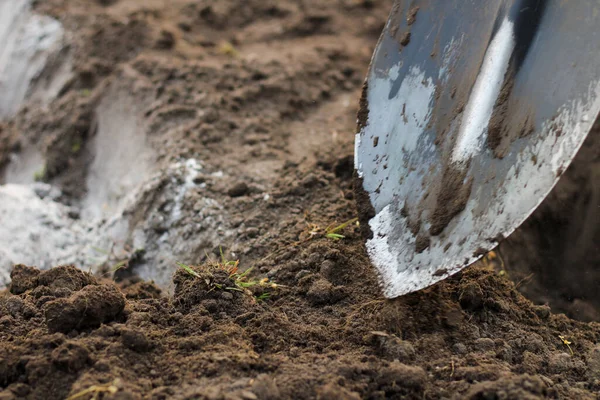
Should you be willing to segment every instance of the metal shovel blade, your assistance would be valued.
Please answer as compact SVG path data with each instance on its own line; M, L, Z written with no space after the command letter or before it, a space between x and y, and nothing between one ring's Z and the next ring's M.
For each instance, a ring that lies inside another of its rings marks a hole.
M516 229L545 198L576 154L600 112L600 5L599 1L523 0L415 0L396 2L373 57L361 101L355 147L357 202L370 258L378 271L385 295L390 298L424 288L457 272L474 262Z

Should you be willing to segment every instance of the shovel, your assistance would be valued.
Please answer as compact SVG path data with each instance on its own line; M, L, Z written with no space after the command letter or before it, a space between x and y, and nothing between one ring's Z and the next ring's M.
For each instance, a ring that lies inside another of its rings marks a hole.
M479 259L522 224L543 200L572 161L588 134L600 134L593 126L600 112L600 1L524 0L414 0L396 1L373 56L361 99L355 148L357 206L369 256L377 270L385 296L392 298L427 287L459 271Z

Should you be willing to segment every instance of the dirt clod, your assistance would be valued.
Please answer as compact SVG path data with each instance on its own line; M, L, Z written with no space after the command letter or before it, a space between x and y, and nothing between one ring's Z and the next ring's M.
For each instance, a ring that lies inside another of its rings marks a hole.
M400 45L404 47L407 46L410 42L411 37L411 33L409 32L407 32L403 34L399 41Z
M587 354L586 353L586 357L588 364L589 369L588 371L590 378L595 379L600 379L600 345L596 345L596 346L589 350Z
M232 197L240 197L245 195L248 193L249 189L248 185L244 182L240 182L238 183L237 183L228 190L228 195Z
M483 292L482 288L478 284L474 282L470 282L462 288L459 296L459 300L461 305L464 309L471 310L476 310L481 308L484 303Z
M113 285L89 285L74 293L69 298L61 298L50 301L44 305L44 313L49 332L60 332L67 333L73 330L91 328L100 326L100 324L112 321L122 312L125 304L125 299L122 293Z
M357 392L352 392L334 383L328 383L317 390L317 400L360 400L360 396Z
M121 338L123 345L132 350L139 352L144 352L148 351L151 347L151 343L143 332L136 330L125 328L121 330Z
M167 30L162 30L160 33L159 37L156 41L155 47L159 49L172 49L174 46L176 42L175 35L171 32Z
M89 361L89 350L83 346L75 342L65 342L52 351L51 357L53 362L60 368L63 368L69 372L77 372L84 368L84 367Z
M371 340L375 345L378 352L382 357L391 361L409 362L414 359L416 353L414 348L408 341L404 341L393 335L390 335L384 332L372 332L372 336Z
M10 289L11 293L16 294L20 294L37 287L38 283L38 278L40 274L39 270L33 267L29 267L24 265L16 265L13 269L11 273L11 282Z
M477 383L467 394L465 398L472 400L483 399L508 399L512 400L523 399L544 399L548 394L545 383L539 378L525 375L514 378L502 378L494 382Z
M388 367L383 368L376 379L379 388L388 396L403 396L416 397L423 393L427 380L427 374L422 368L409 366L396 361L391 363Z
M38 286L45 286L51 289L66 289L72 291L76 291L80 290L86 286L89 285L97 284L96 279L90 274L79 269L74 266L61 266L43 272L39 274L38 281Z
M331 304L335 303L339 301L344 297L344 292L342 287L336 287L328 281L323 279L319 279L313 283L307 293L307 297L310 303L316 306L318 305Z

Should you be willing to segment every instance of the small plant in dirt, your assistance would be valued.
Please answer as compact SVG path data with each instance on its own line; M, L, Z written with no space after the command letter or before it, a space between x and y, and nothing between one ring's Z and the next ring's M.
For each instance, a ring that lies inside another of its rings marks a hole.
M220 260L214 260L207 256L208 260L203 266L194 267L181 263L177 263L180 269L194 278L203 279L209 291L219 290L239 292L252 297L260 301L268 299L271 295L268 289L278 289L280 286L266 278L258 280L250 278L250 274L253 270L252 266L244 271L240 271L239 260L228 260L220 248Z
M46 170L45 166L40 169L36 171L35 172L33 177L35 182L43 182L46 178Z
M501 276L506 276L507 274L504 263L503 259L498 251L491 251L486 253L482 259L481 258L481 263L485 268L493 270L497 272Z
M569 350L572 356L574 353L571 347L572 342L567 339L564 335L558 335L559 338L562 342Z
M239 57L239 52L232 43L231 43L227 41L224 41L219 44L218 49L219 53L230 57L235 58Z
M340 233L348 227L354 224L358 224L358 218L353 218L339 225L331 224L325 228L321 228L318 224L309 224L308 229L308 236L306 240L310 240L322 237L333 240L340 240L345 238L346 236Z
M71 152L72 154L76 154L79 153L82 147L82 143L83 145L81 138L75 138L72 143L71 146Z
M334 227L331 224L327 229L326 227L326 232L325 236L330 239L337 240L343 239L346 237L343 235L339 233L344 230L347 227L352 224L357 224L358 226L358 218L354 218L352 219L347 221L339 225Z

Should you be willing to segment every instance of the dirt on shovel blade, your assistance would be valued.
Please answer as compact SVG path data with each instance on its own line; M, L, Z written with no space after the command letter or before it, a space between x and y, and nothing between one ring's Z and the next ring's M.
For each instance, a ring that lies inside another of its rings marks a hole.
M30 97L16 114L0 121L0 196L17 200L9 204L34 204L27 212L0 215L0 224L11 227L0 247L0 259L19 265L6 271L6 289L0 293L0 399L450 399L595 399L600 391L600 324L577 321L553 312L543 299L532 303L519 292L524 283L511 277L509 247L485 257L483 262L425 290L393 300L383 299L363 244L352 185L353 143L361 86L374 47L392 4L390 0L286 0L114 1L52 0L36 2L33 10L61 21L67 42L53 70L71 76L51 100L41 103ZM17 226L10 221L28 216L29 225ZM44 225L43 235L31 228Z

